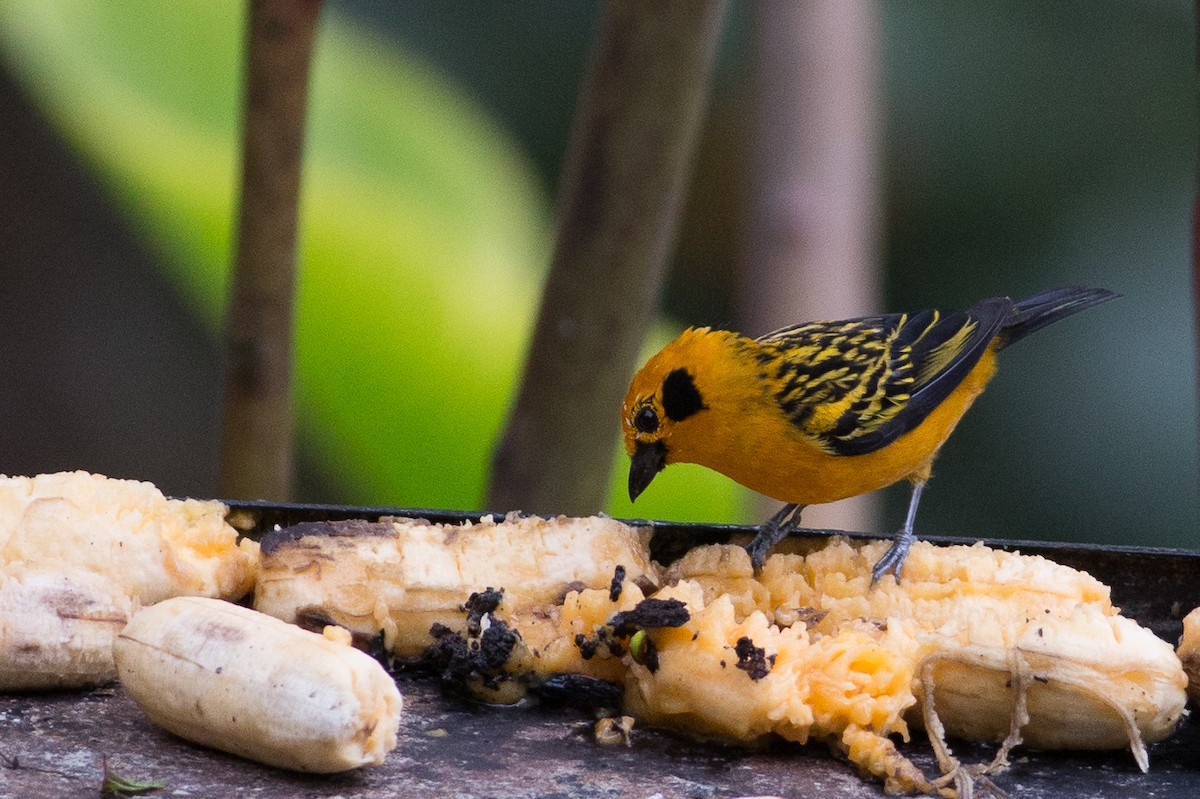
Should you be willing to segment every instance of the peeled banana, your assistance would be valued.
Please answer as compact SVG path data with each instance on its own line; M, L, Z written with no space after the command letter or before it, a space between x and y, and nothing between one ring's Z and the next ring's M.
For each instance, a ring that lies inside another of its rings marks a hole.
M581 519L520 517L514 514L499 522L489 515L477 524L441 525L410 519L302 524L264 536L254 608L288 621L315 627L333 622L369 639L382 632L387 645L402 657L417 657L432 640L429 631L435 623L460 631L466 627L461 607L471 593L489 588L503 589L508 609L552 607L571 587L597 585L611 581L614 565L622 563L631 581L657 574L648 553L648 534L605 517Z
M1188 696L1193 707L1200 708L1200 608L1195 608L1183 619L1183 631L1177 651L1188 677Z
M132 615L133 602L117 585L102 576L77 569L50 570L22 565L11 565L0 569L0 690L61 689L102 685L116 678L112 654L113 641Z
M22 564L54 571L75 568L105 576L144 606L178 594L239 598L252 588L258 561L258 544L247 539L239 542L237 532L225 522L226 505L216 501L168 499L151 483L116 479L79 471L24 477L0 477L0 564Z
M993 769L1003 768L1008 751L1019 743L1048 748L1107 749L1129 747L1142 769L1148 766L1145 744L1170 735L1183 712L1186 677L1172 648L1113 608L1107 587L1089 575L1045 560L976 546L938 547L919 541L910 551L902 583L888 579L872 587L870 569L888 543L857 545L838 538L806 556L775 554L756 576L744 549L726 546L697 547L664 572L650 562L642 533L607 519L536 521L512 518L451 528L402 522L377 528L373 538L338 533L339 523L270 535L265 539L259 608L285 619L332 619L368 636L382 630L394 651L408 658L420 652L459 666L459 678L496 702L495 685L507 685L510 702L529 687L571 673L621 684L625 709L645 722L741 741L774 735L797 741L828 740L891 791L934 791L953 781L963 790L969 775L945 746L944 735L1003 742ZM927 727L945 775L930 779L897 751L891 736L906 738L913 723ZM470 659L501 624L504 659ZM478 591L501 587L481 609Z
M403 701L394 682L378 662L351 646L347 631L330 627L327 635L315 634L246 608L210 598L180 596L138 611L118 637L114 651L120 680L151 721L182 738L270 765L304 772L331 773L380 763L395 746Z

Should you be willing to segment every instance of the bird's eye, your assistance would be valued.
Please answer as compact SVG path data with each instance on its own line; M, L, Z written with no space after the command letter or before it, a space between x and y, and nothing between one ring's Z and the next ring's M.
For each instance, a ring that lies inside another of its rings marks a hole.
M650 433L656 431L659 425L659 420L656 412L652 407L646 406L637 412L634 418L634 425L638 431L645 433Z

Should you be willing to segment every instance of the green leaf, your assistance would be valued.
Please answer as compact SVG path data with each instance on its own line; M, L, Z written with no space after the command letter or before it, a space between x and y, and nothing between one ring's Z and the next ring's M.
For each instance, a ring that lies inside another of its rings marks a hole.
M104 780L100 795L105 799L120 799L152 793L161 790L166 784L161 780L140 780L127 777L117 774L110 769L106 758L104 764Z

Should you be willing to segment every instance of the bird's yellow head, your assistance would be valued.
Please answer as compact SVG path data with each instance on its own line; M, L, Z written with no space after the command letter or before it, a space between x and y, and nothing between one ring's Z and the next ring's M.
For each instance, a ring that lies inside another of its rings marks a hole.
M714 366L727 358L731 342L738 338L736 334L704 328L689 328L650 359L633 378L622 407L622 422L625 448L631 459L629 478L629 493L631 500L636 499L660 471L670 463L693 460L678 445L686 446L689 441L703 436L705 425L704 419L709 407L706 401L706 387L714 378Z

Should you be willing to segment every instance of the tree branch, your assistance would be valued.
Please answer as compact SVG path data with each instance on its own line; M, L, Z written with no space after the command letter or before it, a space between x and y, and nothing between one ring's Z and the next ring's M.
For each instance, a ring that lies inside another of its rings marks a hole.
M243 165L237 244L226 327L220 491L223 497L285 500L290 496L293 466L293 417L291 395L292 338L298 206L309 66L320 7L320 0L251 0L249 8L243 138Z
M620 402L654 312L677 227L703 106L707 97L725 0L672 0L650 4L633 0L611 0L605 5L601 33L579 101L560 191L556 245L519 394L494 459L488 508L578 514L599 512L605 506Z

